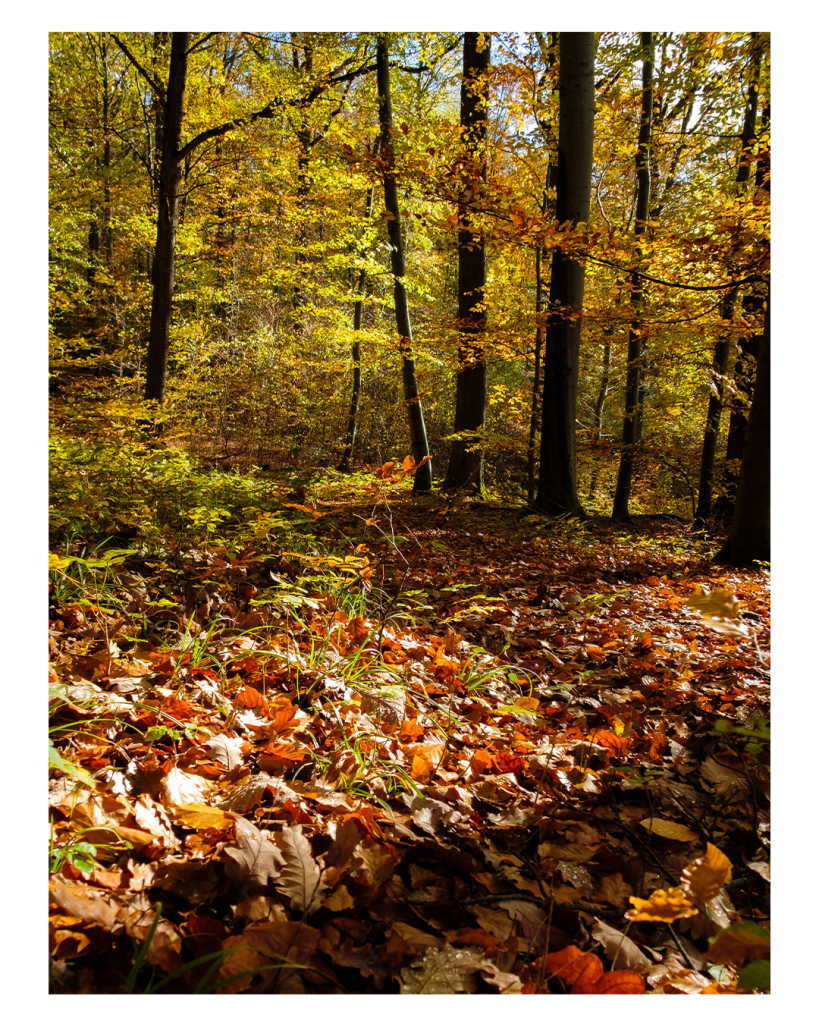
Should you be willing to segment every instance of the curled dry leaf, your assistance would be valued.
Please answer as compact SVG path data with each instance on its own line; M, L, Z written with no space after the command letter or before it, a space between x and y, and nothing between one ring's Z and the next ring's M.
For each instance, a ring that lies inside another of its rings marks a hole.
M730 881L732 876L732 867L728 858L709 842L707 846L705 855L690 863L682 872L682 887L693 900L699 903L705 903L717 895L722 887Z

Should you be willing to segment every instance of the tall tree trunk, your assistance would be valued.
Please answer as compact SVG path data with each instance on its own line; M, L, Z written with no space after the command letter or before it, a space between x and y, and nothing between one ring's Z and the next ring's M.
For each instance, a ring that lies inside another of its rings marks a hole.
M645 296L643 279L638 275L636 265L631 277L631 303L633 312L628 341L628 359L621 455L612 512L612 521L627 521L629 517L629 505L637 445L642 435L643 371L646 348L642 310ZM641 33L643 55L641 116L636 163L638 193L635 217L635 261L638 267L646 256L640 240L647 232L651 189L650 158L653 98L654 33Z
M722 379L727 371L730 351L730 339L717 341L714 356L714 393L710 395L703 443L698 500L695 523L700 525L710 517L716 452L724 390ZM754 58L751 65L741 139L741 152L736 177L736 192L741 195L750 179L756 131L758 96L758 81L761 68L761 50L758 44L758 33L752 33L752 43L754 47ZM744 414L735 418L732 438L729 424L729 447L731 459L740 459L745 430L745 419ZM733 321L737 294L735 289L724 296L722 322ZM722 505L724 515L730 512L736 488L737 474L733 473L726 483L725 500ZM744 391L750 396L750 382L746 380ZM743 339L739 348L747 347L747 339ZM757 309L761 309L761 297ZM742 363L738 361L741 374Z
M338 467L341 472L350 472L351 459L357 431L358 415L361 387L361 346L359 340L354 340L352 347L353 381L344 449ZM357 299L354 305L353 330L357 334L361 327L366 279L366 269L359 270L357 285ZM365 224L369 222L372 216L375 186L372 186L368 192L365 204Z
M756 561L770 561L770 290L768 296L752 403L749 416L738 484L733 521L725 544L716 557L716 561L736 566L750 566Z
M459 344L454 433L468 432L466 436L453 441L444 489L464 488L481 494L483 489L483 455L480 435L485 423L486 389L486 369L484 345L486 318L484 295L486 280L486 247L483 233L474 233L470 208L480 198L486 178L485 144L488 119L489 73L491 58L491 33L466 32L464 36L461 96L461 121L463 186L458 207L459 230L458 275L458 320Z
M152 300L148 347L145 398L163 402L165 397L173 292L175 280L175 245L179 216L179 195L183 166L179 154L187 70L187 52L190 36L188 32L176 32L172 34L170 66L163 107L161 160L159 174L157 229L152 272Z
M584 514L576 492L576 466L575 443L577 390L579 370L579 346L585 279L584 263L558 249L553 253L550 292L550 311L546 334L542 404L542 426L538 490L535 507L548 515L567 513ZM560 223L589 222L594 128L595 93L594 86L595 35L590 33L560 33L558 161L556 217Z
M394 281L394 302L397 330L402 361L402 375L404 403L407 410L411 449L416 465L420 466L414 476L413 493L429 492L432 485L431 464L423 410L416 379L408 301L405 285L405 265L400 212L394 167L394 159L391 142L392 136L392 111L390 93L389 61L387 37L380 33L377 42L377 82L381 136L380 157L383 168L383 182L388 233L391 249L391 268Z
M539 408L539 400L543 332L541 317L543 306L542 254L541 247L536 246L536 264L535 268L536 282L535 308L536 316L536 327L534 357L534 366L529 434L527 450L527 497L529 504L533 505L535 498L535 445Z

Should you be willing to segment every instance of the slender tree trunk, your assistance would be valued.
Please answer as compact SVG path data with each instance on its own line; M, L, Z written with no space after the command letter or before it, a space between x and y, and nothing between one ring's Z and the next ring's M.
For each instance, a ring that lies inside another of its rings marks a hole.
M377 42L377 81L381 135L380 151L383 168L383 181L388 232L391 249L391 267L394 280L394 302L397 330L402 361L402 377L405 406L407 410L411 449L416 465L420 464L426 459L414 475L413 493L429 492L432 485L431 462L422 405L417 386L407 294L404 281L405 277L404 247L401 231L401 217L394 168L394 160L391 142L392 134L392 111L390 93L389 60L387 38L380 33Z
M541 315L543 307L542 250L538 245L535 252L536 258L536 293L535 297L536 327L534 355L534 369L532 389L531 411L527 452L527 496L529 504L533 505L535 498L535 442L538 420L542 346L543 338L543 330L541 322Z
M593 412L593 440L598 443L602 436L604 407L609 393L611 366L611 343L608 337L613 333L610 325L606 330L607 339L604 343L603 352L603 364L598 393ZM596 492L600 466L599 458L595 458L589 485L588 496L591 500Z
M645 296L643 279L635 272L631 276L631 300L633 316L629 332L627 373L622 448L612 514L612 521L627 521L629 517L629 503L635 462L636 448L642 433L643 372L646 349L642 311ZM641 117L636 162L638 190L634 232L635 236L636 262L638 266L646 256L640 239L647 233L651 190L650 173L650 156L653 107L653 85L654 39L653 33L643 33L641 38L643 53Z
M770 561L770 292L769 290L752 403L747 426L745 447L743 452L733 520L727 540L715 560L735 566L750 566L756 561Z
M485 143L488 119L489 73L491 58L491 33L466 32L464 36L461 96L461 116L463 187L458 208L459 227L458 316L459 343L454 430L456 434L467 432L467 436L453 441L444 489L465 488L481 495L483 488L483 456L480 435L485 423L486 388L486 367L484 345L486 318L484 295L486 279L486 246L483 234L474 232L470 209L480 198L486 178Z
M350 472L352 453L356 437L361 388L361 350L360 341L355 340L352 347L353 381L344 450L341 457L338 468L341 472ZM366 271L362 268L359 272L357 286L357 299L354 305L353 331L357 333L361 327L366 279ZM372 216L375 185L368 192L365 204L365 224L369 222Z
M538 490L535 505L538 510L549 515L568 513L582 515L583 511L577 495L575 442L577 390L579 370L579 346L585 279L584 263L559 249L553 254L550 290L550 312L546 335L542 400L542 426ZM560 33L558 161L556 217L560 223L588 223L590 207L595 98L594 83L595 33Z
M712 391L709 397L701 459L698 499L694 522L694 526L701 526L710 517L713 492L714 474L717 444L719 435L719 424L722 408L724 388L723 380L728 367L731 342L729 336L717 341L714 349ZM730 291L723 300L722 319L727 324L733 319L736 295L736 291Z
M179 195L182 173L182 163L178 155L180 143L187 69L187 49L191 33L175 31L172 35L170 66L162 120L162 144L159 176L157 230L152 271L152 285L153 289L148 347L145 398L163 402L165 397L173 294L175 279L175 245L179 216Z

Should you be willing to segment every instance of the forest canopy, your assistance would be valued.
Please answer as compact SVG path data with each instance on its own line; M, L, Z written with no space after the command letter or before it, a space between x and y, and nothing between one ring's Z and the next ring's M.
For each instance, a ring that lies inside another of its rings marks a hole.
M586 206L560 208L560 157L580 121L568 103L570 70L555 33L475 33L471 52L457 33L307 33L54 33L50 38L50 198L51 392L76 414L91 392L119 417L161 419L164 440L194 455L233 468L361 467L413 454L424 483L493 493L554 511L667 513L730 522L767 300L769 236L769 37L763 33L566 33L587 39L588 167L570 167L563 187L586 190ZM562 266L581 277L580 301L560 294Z

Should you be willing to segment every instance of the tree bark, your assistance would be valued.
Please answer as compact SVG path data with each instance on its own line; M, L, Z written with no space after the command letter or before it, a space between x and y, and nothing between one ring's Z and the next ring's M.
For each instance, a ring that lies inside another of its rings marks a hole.
M402 361L402 380L405 406L407 410L411 450L416 465L421 467L414 474L413 493L428 492L432 485L431 462L422 405L418 390L412 346L413 342L405 282L405 261L392 144L392 112L390 92L389 60L387 38L380 33L377 42L377 82L381 136L380 158L383 169L383 182L388 233L391 249L391 268L394 281L394 304L399 345Z
M631 300L633 316L629 331L627 359L628 357L622 448L612 512L612 522L629 521L629 503L635 462L636 448L642 434L643 375L646 347L643 322L641 313L645 295L643 279L635 272L631 276ZM634 227L636 264L640 263L646 256L640 238L647 233L651 187L650 160L653 101L654 33L642 33L641 39L643 52L641 116L636 163L638 193Z
M729 336L718 340L715 346L712 371L712 391L709 397L702 451L697 505L694 520L694 526L702 526L710 516L713 490L715 462L724 389L723 379L728 367L731 343ZM736 294L732 290L723 301L722 319L725 324L733 320Z
M699 491L695 525L702 525L711 515L714 470L720 419L723 405L723 378L727 370L730 352L730 339L716 342L714 358L714 372L716 393L710 396L703 444ZM756 132L758 96L758 82L761 66L761 51L758 45L756 33L752 33L754 56L750 72L741 139L741 151L736 177L736 193L741 194L750 178ZM723 495L717 506L725 519L732 512L738 474L732 467L733 460L740 461L744 440L746 419L744 410L732 410L729 425ZM753 386L747 370L748 356L755 358L758 353L757 338L740 340L738 357L735 367L735 385L749 397ZM725 296L722 317L723 321L733 320L737 293L735 288ZM761 309L763 299L758 293L747 297L744 304L747 312L750 297L755 300L755 310Z
M575 440L580 331L585 279L584 264L559 248L553 255L550 291L550 311L546 334L542 404L542 425L538 490L535 507L549 516L567 513L582 515L583 510L577 496ZM594 83L595 33L560 33L558 161L556 217L561 224L588 222L590 208L595 99Z
M760 350L753 397L746 433L746 437L739 477L733 521L726 542L714 561L735 566L749 566L758 561L770 562L770 291L769 291L763 331L760 340Z
M535 282L536 286L535 302L536 326L530 424L527 451L527 498L530 505L534 505L535 495L535 440L537 430L543 336L543 330L541 322L541 315L543 306L542 249L537 245L536 250Z
M453 441L444 489L462 488L481 494L483 490L483 454L480 435L485 423L486 391L486 368L484 342L486 319L484 292L486 281L486 246L483 234L474 232L470 210L480 198L486 178L485 146L488 118L489 76L491 57L491 33L466 32L464 36L461 96L461 131L463 150L462 164L463 186L458 207L459 230L458 241L458 321L459 343L454 434L468 432L467 436Z
M148 348L145 399L163 402L165 397L173 294L175 279L175 246L179 215L180 188L183 164L179 154L187 70L187 49L191 33L175 31L172 35L170 66L163 106L161 159L159 173L157 229L152 272L152 286L153 290Z
M355 340L352 347L353 381L344 449L338 467L340 472L350 473L352 453L356 437L361 388L361 341ZM366 271L362 268L359 272L357 284L357 298L354 305L353 332L360 332L366 279ZM369 222L372 216L375 185L368 192L365 204L365 224Z

